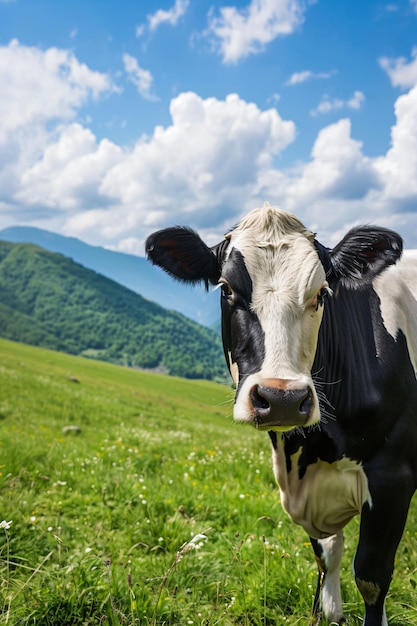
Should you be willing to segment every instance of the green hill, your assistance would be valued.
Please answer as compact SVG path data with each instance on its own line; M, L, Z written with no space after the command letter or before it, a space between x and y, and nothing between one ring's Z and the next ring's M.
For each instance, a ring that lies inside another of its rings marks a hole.
M173 375L189 378L224 379L226 375L221 343L216 333L195 323L179 314L165 309L107 278L74 262L68 258L30 244L16 244L0 241L0 336L21 342L134 367L161 370Z
M0 240L8 241L12 243L30 243L52 252L61 254L88 268L113 280L145 298L162 306L174 310L198 323L211 328L215 322L220 320L220 313L218 303L218 295L211 291L206 292L203 286L192 287L178 281L174 281L162 270L148 262L145 258L134 255L118 252L97 246L93 246L75 238L29 226L12 226L0 231Z

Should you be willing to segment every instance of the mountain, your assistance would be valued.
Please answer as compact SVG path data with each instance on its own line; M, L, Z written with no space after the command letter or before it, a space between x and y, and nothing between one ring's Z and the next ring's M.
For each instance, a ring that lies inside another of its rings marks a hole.
M62 236L55 233L33 227L15 226L0 231L0 240L16 243L32 243L48 250L62 254L72 259L76 262L105 276L141 295L147 299L155 302L166 308L175 310L199 323L210 327L218 321L220 317L219 298L217 293L207 293L202 286L193 287L179 283L170 278L160 269L151 265L145 258L113 251L87 244L75 238Z
M21 342L135 367L155 369L186 378L227 379L220 335L175 312L169 311L111 280L85 267L62 255L48 251L32 244L15 244L0 240L0 336Z

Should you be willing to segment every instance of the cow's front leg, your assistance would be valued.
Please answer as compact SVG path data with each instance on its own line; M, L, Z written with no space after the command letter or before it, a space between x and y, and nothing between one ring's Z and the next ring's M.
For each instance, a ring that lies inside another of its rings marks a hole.
M363 626L388 626L385 610L385 599L393 576L395 554L403 533L412 492L411 486L399 480L396 489L378 489L377 492L370 490L372 495L372 505L365 503L362 510L359 541L357 550L354 560L354 570L356 583L365 603L365 613Z
M310 538L315 554L319 571L319 578L313 610L313 615L317 619L320 605L329 623L341 624L345 622L343 615L340 582L340 568L344 544L343 530L336 534L325 539L318 540Z

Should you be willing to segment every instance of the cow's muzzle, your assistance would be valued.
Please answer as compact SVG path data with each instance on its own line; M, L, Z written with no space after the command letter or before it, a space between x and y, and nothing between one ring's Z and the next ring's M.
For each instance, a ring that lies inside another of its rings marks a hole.
M300 388L294 387L294 381L288 381L280 379L269 379L253 386L250 391L249 398L253 412L255 425L257 428L266 429L287 429L299 426L304 426L309 420L312 414L314 407L314 397L312 389L308 386Z

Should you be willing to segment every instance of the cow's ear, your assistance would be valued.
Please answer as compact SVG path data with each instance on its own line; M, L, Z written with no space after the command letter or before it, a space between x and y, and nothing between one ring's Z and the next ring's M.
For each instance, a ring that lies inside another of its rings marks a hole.
M216 251L209 248L201 239L197 233L186 227L178 226L158 231L149 236L145 245L146 254L151 262L160 267L173 277L183 282L194 283L204 282L207 288L208 283L217 284L220 274Z
M337 278L345 285L352 288L359 288L368 284L389 265L395 264L401 255L403 247L403 240L396 232L383 228L370 225L352 228L330 253L333 271Z

